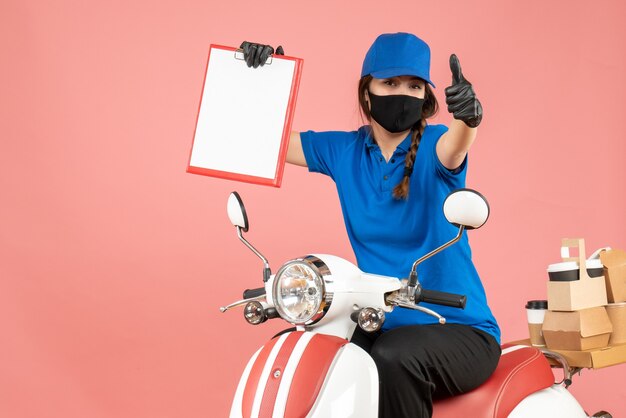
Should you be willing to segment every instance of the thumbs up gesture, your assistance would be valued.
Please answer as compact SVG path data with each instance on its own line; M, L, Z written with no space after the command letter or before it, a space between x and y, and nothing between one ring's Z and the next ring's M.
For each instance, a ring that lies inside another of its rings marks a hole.
M450 67L452 74L452 85L445 89L446 100L448 111L453 114L454 118L462 121L469 127L474 128L478 126L482 119L483 112L482 107L472 87L472 84L463 76L460 64L456 54L450 55Z

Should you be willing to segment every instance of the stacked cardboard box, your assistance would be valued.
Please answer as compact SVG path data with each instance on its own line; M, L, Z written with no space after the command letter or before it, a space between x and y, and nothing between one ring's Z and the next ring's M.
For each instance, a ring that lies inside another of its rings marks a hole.
M606 282L607 296L608 301L607 310L608 314L613 326L613 333L609 342L611 346L622 344L626 344L626 252L619 250L610 250L601 253L600 258L604 267L604 274Z
M604 276L590 278L587 272L584 239L562 239L562 257L565 262L576 261L579 267L579 280L565 281L548 281L548 308L542 329L548 349L573 350L589 350L604 347L608 345L613 328L605 307L607 303L607 294ZM575 257L569 257L570 248L577 248L579 254Z

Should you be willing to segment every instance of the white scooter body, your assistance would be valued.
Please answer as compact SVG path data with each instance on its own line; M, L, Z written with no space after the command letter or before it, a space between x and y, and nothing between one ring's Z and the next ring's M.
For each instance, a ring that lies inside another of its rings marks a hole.
M350 314L360 307L367 306L378 306L389 313L393 308L384 304L384 295L400 288L402 283L397 279L383 276L364 274L350 262L332 255L313 255L325 262L332 274L326 281L326 291L333 294L332 303L325 315L319 322L311 326L300 328L304 333L292 350L285 368L279 377L281 380L271 416L282 417L285 413L290 386L302 355L316 333L319 337L332 336L348 341L357 325L350 318ZM338 348L333 358L312 408L306 416L311 418L342 417L352 417L375 418L378 414L378 373L374 362L370 356L358 346L346 342L342 347ZM278 339L267 358L257 386L250 416L255 417L259 415L270 373L277 371L272 366L289 334L283 334ZM250 373L261 352L260 348L250 360L240 380L232 406L230 418L243 417L243 400ZM274 275L265 285L268 305L274 305L271 298Z
M250 417L284 417L287 407L292 388L293 379L299 367L311 367L299 364L304 352L316 334L322 338L334 337L349 340L357 325L350 319L350 314L361 306L378 307L388 312L393 308L384 303L383 295L401 288L400 279L363 273L351 263L335 256L316 254L317 258L325 261L333 275L327 279L327 291L333 293L333 299L327 314L316 324L300 328L302 335L293 348L287 353L283 351L282 356L289 355L285 368L276 367L276 359L290 334L281 334L263 364L261 376L254 380L254 394L249 413L244 413L244 394L249 383L251 371L258 359L261 348L253 355L245 369L237 388L230 415L231 418ZM378 373L372 358L358 346L347 342L342 347L338 348L327 371L324 376L318 376L322 383L315 400L305 416L309 418L348 417L365 418L378 416ZM550 387L531 394L527 397L510 413L509 418L542 417L549 418L584 418L589 417L575 399L563 386L555 384ZM267 390L267 384L276 378L280 379L277 391ZM266 284L266 295L271 295L274 276ZM445 415L437 415L437 404L435 404L435 417L449 418ZM271 413L267 414L268 403L272 398ZM268 397L269 392L275 392L274 398ZM268 297L268 305L273 305L273 301Z
M249 361L238 384L230 414L231 418L305 417L310 418L374 418L378 416L378 373L373 359L361 348L349 342L356 326L354 314L372 308L381 314L392 311L395 306L420 310L440 318L440 323L446 323L438 314L416 305L415 299L408 305L410 286L396 278L363 273L353 264L336 256L319 254L311 256L318 265L323 265L323 292L326 296L323 315L311 323L296 326L296 330L273 338L256 352ZM434 403L434 418L482 417L515 418L584 418L588 416L573 396L561 384L555 384L549 364L537 349L521 346L505 347L498 367L490 379L480 387L469 393ZM239 301L220 309L224 312L233 307L246 304L246 312L250 303L256 303L257 311L269 312L277 306L273 287L277 275L267 275L263 294ZM241 202L237 194L243 215L242 219L230 213L235 203L232 194L229 203L229 215L234 225L238 227L239 238L264 261L269 274L268 261L242 237L241 231L247 231L247 219ZM535 357L533 361L514 357L528 354ZM531 383L542 378L543 386L534 388ZM453 240L436 250L440 251L455 241ZM456 241L464 230L461 226ZM596 416L600 416L610 418L610 414ZM534 368L525 367L532 363Z
M549 418L547 417L562 418L570 417L575 418L588 418L588 416L574 397L564 386L555 384L553 386L531 394L522 400L508 416L508 418L523 418L532 417Z

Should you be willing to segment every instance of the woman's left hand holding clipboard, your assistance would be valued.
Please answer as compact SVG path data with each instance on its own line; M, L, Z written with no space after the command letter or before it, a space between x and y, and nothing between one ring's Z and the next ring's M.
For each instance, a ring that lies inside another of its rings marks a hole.
M240 47L243 50L244 58L248 67L256 68L265 64L270 55L274 54L279 55L285 55L282 46L277 47L276 51L269 45L255 43L244 41Z

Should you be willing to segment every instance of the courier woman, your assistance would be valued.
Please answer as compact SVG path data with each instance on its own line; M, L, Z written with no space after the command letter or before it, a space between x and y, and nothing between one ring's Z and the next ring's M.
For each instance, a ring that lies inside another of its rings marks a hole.
M287 158L288 162L328 176L335 182L348 235L360 269L369 273L405 278L414 261L454 237L458 231L446 221L442 212L443 201L451 191L465 186L469 150L476 137L483 111L471 84L464 78L457 56L450 56L452 85L445 89L447 108L453 117L449 126L429 124L429 120L439 109L433 90L435 86L430 77L430 47L422 40L409 32L378 35L365 56L357 88L358 102L367 124L351 132L292 132ZM467 304L464 310L424 304L442 314L449 322L445 325L436 324L436 319L418 311L396 308L387 318L382 332L370 336L357 327L352 340L371 354L378 368L380 379L379 417L431 417L433 399L461 394L481 385L494 371L500 356L500 331L487 303L485 292L472 260L468 241L465 235L460 242L424 262L420 267L419 276L424 288L467 295ZM260 66L273 50L267 45L244 43L242 47L249 66Z

